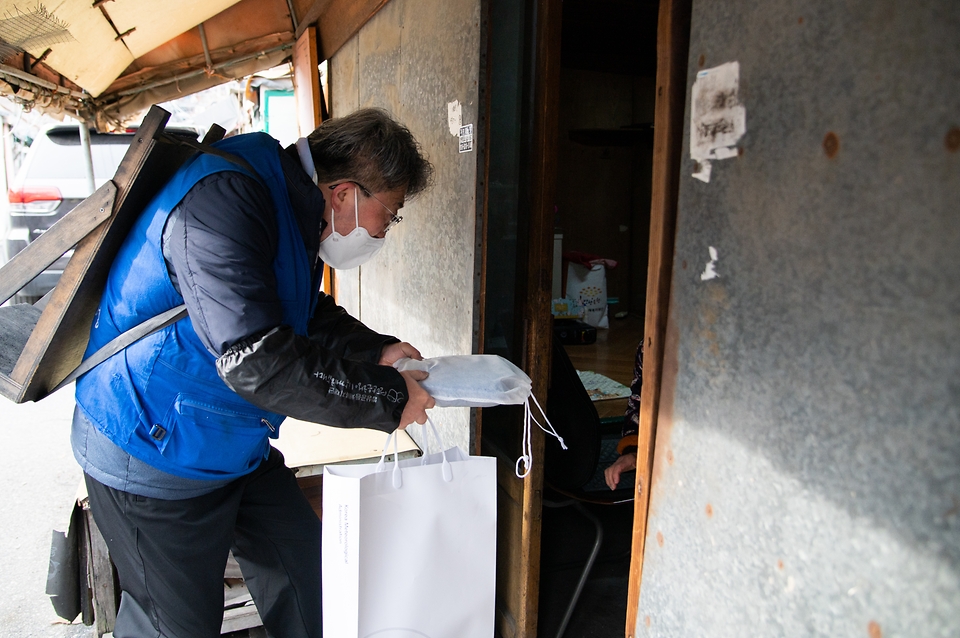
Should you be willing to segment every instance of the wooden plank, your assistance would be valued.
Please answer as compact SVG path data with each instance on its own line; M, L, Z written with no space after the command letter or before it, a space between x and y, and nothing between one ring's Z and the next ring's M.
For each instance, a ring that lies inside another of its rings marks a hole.
M638 492L635 502L625 636L634 638L638 613L657 418L659 410L664 348L673 267L675 234L679 186L691 8L691 0L662 0L658 16L657 93L655 107L654 149L651 212L650 243L644 333L644 370L639 421L637 484Z
M528 10L538 18L527 25L529 36L536 46L531 84L524 88L525 99L532 99L531 111L524 113L523 136L529 135L530 142L521 142L523 163L519 172L520 192L517 241L516 307L517 329L514 342L522 357L521 365L533 381L532 390L537 397L546 399L552 347L550 304L552 292L552 264L558 123L561 12L563 4L557 0L539 0ZM522 481L514 476L514 459L493 443L496 433L485 424L481 444L484 452L498 457L498 531L497 630L505 638L532 638L537 635L540 569L541 514L543 481L543 433L535 427L531 434L531 450L534 460L530 473ZM483 78L486 89L485 103L497 99L490 94L492 74ZM488 184L489 165L484 161L484 185ZM521 417L517 413L516 418L518 440ZM483 135L486 141L490 134L488 125ZM488 193L484 191L483 215ZM481 259L481 267L486 271L486 261Z
M224 578L225 580L229 579L242 580L243 578L241 570L238 562L231 550L228 554L228 556L224 572Z
M233 586L224 585L224 606L225 604L224 616L226 617L229 612L237 608L244 606L252 601L252 595L249 591L245 583L242 582Z
M94 520L91 512L87 509L84 513L90 545L90 552L88 559L89 573L92 579L92 597L96 636L102 636L106 633L113 631L115 624L119 598L114 575L114 569L106 543Z
M520 635L518 625L518 610L522 608L520 596L527 570L524 544L519 540L524 518L524 480L515 476L515 460L488 438L482 440L482 454L497 458L497 525L498 529L497 568L497 594L495 627L500 638L516 638Z
M296 32L297 39L309 28L316 25L321 16L325 13L332 0L314 0L298 20L298 26Z
M9 260L0 270L0 303L5 302L104 221L112 214L116 187L112 181L108 181L95 192L56 222L45 232Z
M261 626L262 622L260 618L256 606L251 602L250 604L231 609L225 610L221 630L221 634L225 634Z
M77 246L11 375L12 381L21 385L20 395L11 398L18 402L41 399L75 368L82 359L94 315L114 256L140 211L194 150L174 143L156 143L170 114L155 106L147 115L130 145L113 181L117 188L113 215L84 238Z
M315 27L308 27L297 40L293 55L295 100L297 105L297 118L300 135L304 137L311 133L321 121L320 110L320 89L317 52L317 39Z
M518 631L518 621L515 611L517 607L516 602L503 599L503 595L521 591L524 574L523 564L524 558L521 544L517 542L501 542L498 547L497 566L497 588L498 594L495 625L499 636L503 638L515 638L520 635ZM503 484L499 484L497 510L498 539L513 538L516 530L522 526L523 516L523 507L521 503L503 493ZM501 463L498 460L498 474Z
M79 364L86 346L90 325L97 307L108 269L119 246L133 220L131 215L118 226L119 212L136 177L139 173L155 143L153 137L162 129L170 115L161 109L151 109L123 158L113 181L117 189L112 216L78 244L11 375L12 379L24 387L20 400L34 400L42 397ZM113 238L112 242L106 242L109 236Z
M81 577L80 597L81 619L84 625L89 626L94 623L94 613L92 596L93 588L92 573L90 569L91 543L87 523L89 517L89 510L84 510L79 518L80 522L79 573Z
M23 388L22 384L17 383L13 381L8 377L6 375L0 374L0 395L15 400L15 398L21 396Z
M537 0L533 37L535 42L535 64L533 93L532 140L529 171L530 185L529 197L530 215L526 230L526 253L520 248L522 281L518 298L523 300L520 310L524 328L522 340L526 371L533 382L532 391L539 397L546 397L550 372L553 335L550 307L552 292L553 241L559 129L560 39L562 24L562 2L558 0ZM517 617L517 636L531 638L537 636L540 568L541 514L544 465L536 462L524 482L522 510L519 605ZM534 459L543 459L544 435L538 428L533 428L532 451Z

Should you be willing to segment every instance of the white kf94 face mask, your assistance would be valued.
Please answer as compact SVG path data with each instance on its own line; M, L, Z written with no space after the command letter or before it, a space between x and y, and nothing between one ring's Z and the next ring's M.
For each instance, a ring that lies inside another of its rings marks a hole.
M320 243L318 252L321 259L332 268L339 270L346 270L355 268L373 258L384 246L385 238L372 237L365 228L359 225L357 192L359 188L354 186L355 200L355 215L356 225L355 229L345 236L338 233L335 227L336 211L331 210L331 217L332 233Z

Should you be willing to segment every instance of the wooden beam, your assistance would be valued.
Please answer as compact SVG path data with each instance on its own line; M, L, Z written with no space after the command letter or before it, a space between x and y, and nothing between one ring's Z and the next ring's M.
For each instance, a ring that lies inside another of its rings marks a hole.
M4 302L25 286L93 230L112 215L116 187L111 180L102 185L99 189L56 222L45 232L9 260L0 270L0 303Z
M637 484L638 493L635 501L632 552L628 593L625 637L633 638L636 632L650 491L663 368L664 344L666 335L674 255L674 247L681 160L691 8L691 0L662 0L658 20L657 65L650 240L644 338L644 369L639 422Z
M297 40L293 55L295 100L297 105L297 119L300 135L305 137L315 129L321 122L320 108L320 88L317 49L316 28L311 26L305 29L303 33Z
M321 105L322 89L318 68L319 62L317 40L317 28L308 25L300 29L293 55L295 95L297 105L298 127L301 136L306 136L322 123L323 119ZM324 294L333 295L334 287L333 282L335 274L328 264L323 263L322 288Z
M316 25L321 15L323 15L333 0L314 0L304 13L298 20L298 26L296 32L296 37L299 38L306 29Z
M90 511L86 510L84 514L86 521L86 528L88 535L89 551L88 558L89 576L92 593L92 602L96 636L114 631L118 606L118 595L114 573L114 569L106 542L98 528Z
M19 403L43 398L80 363L89 335L90 326L99 304L104 284L115 254L141 211L188 156L194 153L192 146L157 142L163 140L162 132L170 113L153 106L144 119L113 179L116 190L112 215L80 241L37 321L9 377L11 382L0 384L5 396ZM9 389L15 390L15 394L5 394Z
M546 397L550 372L553 336L551 314L554 212L556 194L559 118L560 52L563 4L561 0L538 0L532 5L535 12L532 35L535 43L533 100L531 118L532 145L529 156L530 160L529 221L525 255L521 250L523 303L520 308L524 323L522 340L526 371L534 383L532 389L536 396ZM521 528L523 573L520 589L521 605L517 619L517 636L532 638L537 635L540 570L541 512L542 506L544 434L537 428L533 428L532 438L533 469L523 482L523 519Z
M320 61L330 59L339 48L358 32L363 25L369 21L389 0L317 0L307 11L301 21L297 30L297 38L310 26L316 25Z

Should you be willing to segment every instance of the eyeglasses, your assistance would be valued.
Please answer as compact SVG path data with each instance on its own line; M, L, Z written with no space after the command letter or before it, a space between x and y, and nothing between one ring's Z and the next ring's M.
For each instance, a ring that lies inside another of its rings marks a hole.
M388 232L403 220L403 217L398 215L361 184L353 180L347 180L347 181L331 185L328 189L332 190L344 183L351 183L357 186L365 196L373 199L379 203L388 213L390 216L390 220L383 231L384 235Z

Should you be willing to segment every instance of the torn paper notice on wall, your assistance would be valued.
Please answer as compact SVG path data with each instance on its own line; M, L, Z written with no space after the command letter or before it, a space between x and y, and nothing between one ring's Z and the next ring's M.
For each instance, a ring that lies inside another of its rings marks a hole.
M473 123L460 127L459 134L459 152L462 153L471 152L474 146L473 135Z
M736 144L746 131L745 110L739 99L739 62L731 62L698 72L691 93L691 122L690 149L691 157L698 165L693 177L709 183L712 161L737 156Z
M460 102L455 100L447 104L448 116L448 127L451 135L455 136L459 136L462 123L462 108Z
M703 272L700 276L701 281L707 281L719 277L719 275L716 270L716 266L718 261L718 252L716 248L709 245L708 250L711 259L707 263Z

